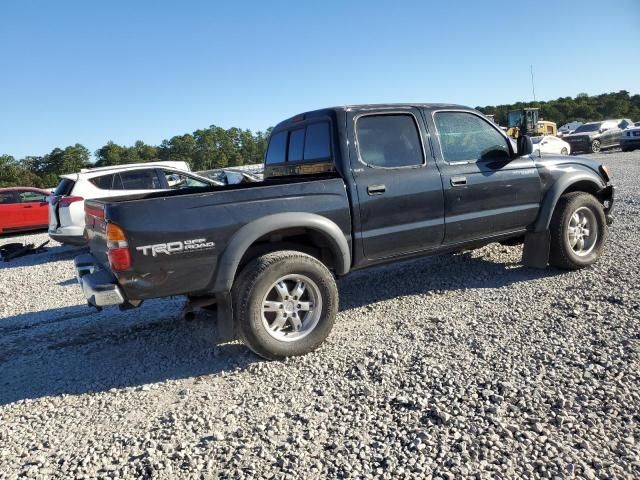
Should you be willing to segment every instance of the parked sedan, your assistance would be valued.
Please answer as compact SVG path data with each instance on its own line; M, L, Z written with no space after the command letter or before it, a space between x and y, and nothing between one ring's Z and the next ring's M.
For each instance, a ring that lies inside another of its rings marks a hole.
M547 153L569 155L571 151L571 147L568 143L557 137L548 135L546 136L537 136L531 138L533 145L533 151L538 151L542 153Z
M5 233L19 231L32 230L46 228L48 224L48 205L47 200L50 192L40 189L28 187L16 187L12 188L4 188L0 189L0 233Z

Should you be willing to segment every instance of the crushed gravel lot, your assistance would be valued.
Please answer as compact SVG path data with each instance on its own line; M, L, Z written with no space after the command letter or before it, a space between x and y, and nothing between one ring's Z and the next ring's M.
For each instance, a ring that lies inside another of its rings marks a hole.
M617 186L614 222L604 256L596 266L577 272L528 269L519 264L521 248L493 244L477 251L428 258L356 273L339 281L341 309L331 336L318 352L281 362L264 362L238 343L217 345L215 313L202 311L193 322L179 320L182 298L146 302L142 308L123 312L109 307L98 313L87 307L74 278L73 257L83 250L50 243L47 252L0 264L0 478L381 478L529 477L640 478L640 152L617 152L589 155L608 164ZM0 238L0 244L23 239L36 244L48 237L42 233Z

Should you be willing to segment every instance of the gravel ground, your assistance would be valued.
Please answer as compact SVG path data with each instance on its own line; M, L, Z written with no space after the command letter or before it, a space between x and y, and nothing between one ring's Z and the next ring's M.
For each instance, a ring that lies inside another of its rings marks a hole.
M81 478L417 478L492 477L601 478L640 477L640 273L640 188L640 152L594 154L609 165L617 185L616 217L605 256L592 268L573 273L527 269L518 264L521 248L492 245L473 252L429 258L354 274L340 281L341 311L329 341L316 353L282 362L263 362L238 343L216 345L215 314L202 312L194 322L179 321L181 298L147 302L141 309L124 312L111 308L97 314L85 306L73 274L72 259L79 249L50 245L49 251L0 266L0 477ZM36 243L47 235L40 233L23 237Z

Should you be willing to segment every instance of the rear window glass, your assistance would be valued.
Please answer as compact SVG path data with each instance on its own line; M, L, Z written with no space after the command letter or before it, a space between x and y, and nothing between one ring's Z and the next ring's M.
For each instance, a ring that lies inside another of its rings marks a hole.
M330 140L330 131L328 122L323 122L312 124L307 126L306 133L304 151L304 161L310 161L322 159L326 159L331 157Z
M289 141L288 154L287 159L292 162L301 161L303 158L303 154L305 138L305 129L299 129L291 131L289 137Z
M266 164L276 164L285 162L286 144L287 132L283 131L271 136L267 153L265 161Z
M109 175L105 175L93 178L89 180L93 185L100 189L108 190L113 188L113 184L115 175L110 173Z
M420 165L424 163L424 158L417 126L413 116L406 114L391 114L389 115L374 115L361 117L357 122L357 138L361 158L366 164L379 167L392 168Z
M58 196L69 195L72 193L73 188L75 184L75 181L67 178L62 178L55 190L53 194Z

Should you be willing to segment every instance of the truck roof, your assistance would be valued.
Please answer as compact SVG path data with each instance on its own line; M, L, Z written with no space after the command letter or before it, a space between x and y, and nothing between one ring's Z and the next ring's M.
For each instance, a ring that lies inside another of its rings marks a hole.
M349 111L378 110L387 109L391 110L395 108L422 108L434 110L437 109L462 109L471 110L471 107L456 104L442 103L423 103L418 102L414 103L391 103L369 104L354 104L330 107L300 113L278 123L274 128L274 130L287 126L291 123L301 120L308 117L317 117L329 115L338 112Z

